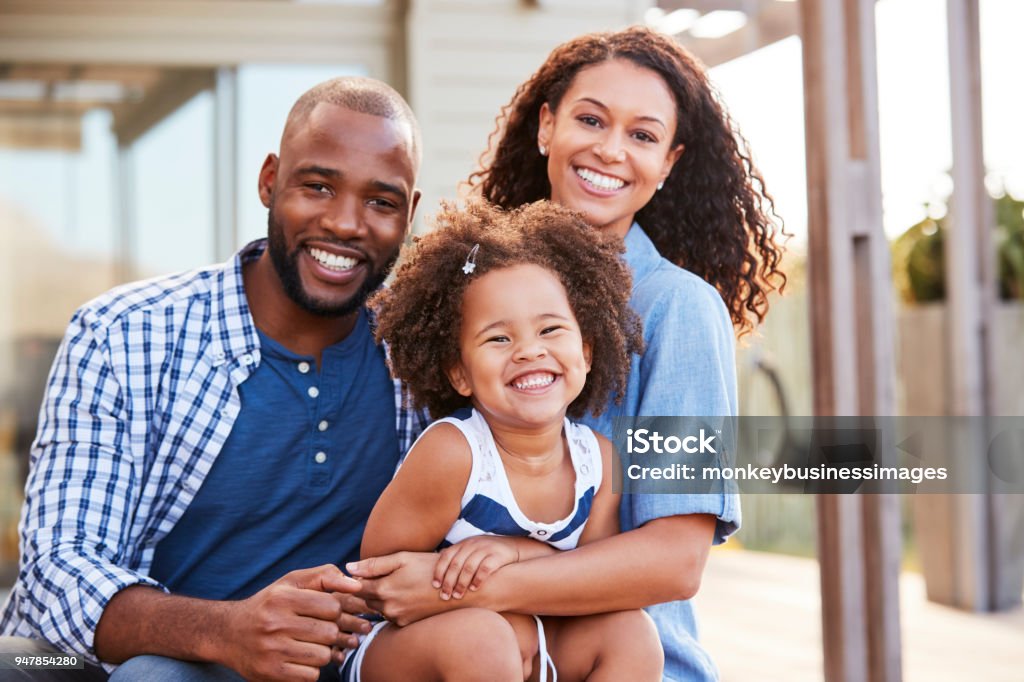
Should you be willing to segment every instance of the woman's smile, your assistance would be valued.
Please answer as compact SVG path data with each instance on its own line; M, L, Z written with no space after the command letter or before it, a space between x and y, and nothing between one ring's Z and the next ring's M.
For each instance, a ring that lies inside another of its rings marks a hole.
M648 203L682 152L682 145L672 145L676 127L676 105L671 93L659 74L628 61L615 59L580 70L554 112L546 103L541 109L538 142L550 152L547 165L552 200L583 213L594 226L618 237L624 237L639 210Z

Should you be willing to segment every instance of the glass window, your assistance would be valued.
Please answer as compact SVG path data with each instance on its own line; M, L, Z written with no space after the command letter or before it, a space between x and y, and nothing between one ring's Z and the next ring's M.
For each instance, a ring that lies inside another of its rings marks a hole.
M228 227L215 225L214 95L209 91L198 94L150 129L120 156L109 110L97 108L76 119L68 116L58 128L22 127L15 117L0 117L0 587L10 583L15 575L18 546L17 525L30 446L35 434L38 412L50 365L71 314L79 305L116 285L125 274L142 278L207 265L215 260L215 230ZM257 174L267 153L277 151L281 131L292 103L312 85L339 75L364 75L366 70L355 65L251 65L238 68L237 117L239 245L266 234L266 212L256 192ZM21 100L43 100L45 88L24 87L4 92ZM118 185L117 168L123 172L124 185ZM117 211L128 207L123 223Z
M35 137L31 141L15 128L7 146L0 144L0 585L10 581L17 557L17 521L20 510L22 484L42 393L52 359L72 312L83 302L115 285L116 234L113 218L112 186L116 144L110 129L111 114L101 109L86 113L80 120L80 144L67 144L78 137L71 128L52 138ZM18 126L17 120L6 119L0 125Z
M203 266L214 260L213 155L213 94L204 91L194 97L138 140L132 148L131 182L134 190L132 222L134 226L132 257L135 275L145 277Z
M366 69L350 65L287 65L247 64L238 69L238 114L239 124L238 147L238 246L267 235L267 213L258 196L257 185L260 168L268 153L277 153L281 134L291 106L307 89L323 81L336 77L350 75L366 75Z

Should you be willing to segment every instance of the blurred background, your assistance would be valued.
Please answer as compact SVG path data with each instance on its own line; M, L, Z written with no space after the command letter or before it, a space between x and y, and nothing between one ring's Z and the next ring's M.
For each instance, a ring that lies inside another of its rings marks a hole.
M806 126L821 106L856 104L867 114L867 196L877 196L871 274L845 288L869 287L884 304L851 324L866 323L887 346L884 363L861 362L860 371L881 374L890 398L874 404L875 415L1024 415L1024 96L1019 39L1024 19L1021 0L465 0L0 0L0 593L17 575L17 524L28 457L47 371L74 308L118 283L225 260L242 244L265 234L266 216L255 189L260 163L276 147L287 111L298 95L317 82L348 73L387 80L408 98L424 129L423 198L417 230L441 198L454 198L485 148L498 111L555 45L578 34L642 23L672 35L701 58L752 149L789 233L788 286L757 333L742 340L737 354L742 415L807 415L821 412L821 333L812 314L814 272L842 289L834 254L822 259L813 235L841 231L829 213L817 219L814 189L835 179L807 171L819 148L847 135L831 113L822 126ZM851 539L812 496L756 495L745 498L741 534L713 553L698 602L704 637L727 680L890 680L1024 680L1024 618L1020 607L1024 566L1024 505L1017 495L979 503L904 497L883 515L895 546L881 561L895 564L880 593L873 588L875 535L868 529ZM948 281L971 267L949 265L958 250L956 209L977 204L970 240L979 248L984 341L967 348L956 330L965 302L947 305ZM829 43L835 35L867 49L857 58L837 56L841 78L863 69L834 103L814 93L829 86ZM839 565L864 578L854 598L821 571L822 545L840 538ZM974 406L957 399L963 364L978 364L984 398ZM853 180L828 187L856 204L865 186Z

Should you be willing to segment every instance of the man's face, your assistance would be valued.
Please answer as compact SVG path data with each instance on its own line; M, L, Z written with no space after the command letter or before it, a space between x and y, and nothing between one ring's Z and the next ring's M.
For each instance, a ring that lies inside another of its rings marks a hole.
M268 210L269 255L287 296L305 311L324 316L343 316L356 311L384 280L395 261L414 214L419 195L415 188L415 163L412 157L411 134L406 124L328 104L318 104L305 120L289 127L282 140L280 157L269 155L260 174L260 196Z

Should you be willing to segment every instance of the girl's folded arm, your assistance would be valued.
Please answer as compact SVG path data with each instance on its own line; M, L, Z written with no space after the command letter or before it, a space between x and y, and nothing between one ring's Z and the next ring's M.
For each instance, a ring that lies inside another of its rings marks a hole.
M419 439L374 507L366 526L361 547L361 558L375 557L402 551L434 551L460 513L461 499L469 478L472 466L472 456L469 445L458 428L450 424L443 423L432 427Z

